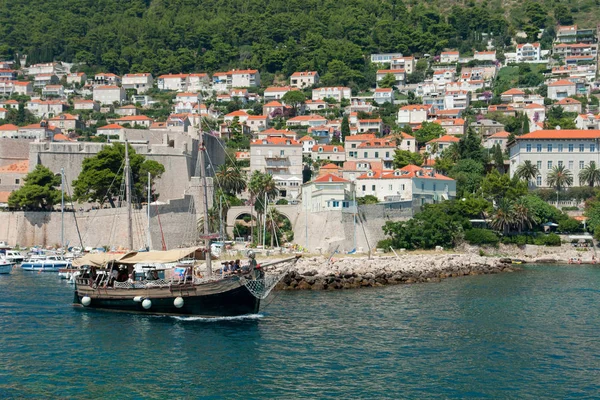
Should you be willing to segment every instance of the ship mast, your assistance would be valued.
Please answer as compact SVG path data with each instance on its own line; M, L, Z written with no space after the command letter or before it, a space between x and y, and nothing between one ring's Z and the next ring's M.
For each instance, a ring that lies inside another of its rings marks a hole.
M206 272L208 276L212 276L212 269L211 260L209 224L208 218L209 212L208 205L207 184L205 162L205 156L204 152L206 151L204 139L204 133L202 129L202 116L200 116L199 132L200 144L200 164L202 180L203 196L203 208L204 214L203 223L206 252Z
M126 139L125 144L125 181L126 199L126 203L128 219L128 242L129 250L133 250L133 239L132 216L131 188L131 176L129 155L128 148L128 142Z

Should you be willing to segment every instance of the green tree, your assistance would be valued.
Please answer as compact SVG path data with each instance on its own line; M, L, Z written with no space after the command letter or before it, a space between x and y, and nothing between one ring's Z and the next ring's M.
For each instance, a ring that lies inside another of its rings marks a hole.
M533 182L540 173L539 169L530 160L526 160L526 161L518 166L515 172L516 176L528 182L529 183Z
M491 201L498 202L502 199L506 199L513 201L526 194L527 194L527 183L521 180L517 177L511 179L508 174L501 174L495 169L486 175L481 184L481 190L483 197Z
M306 97L302 91L298 90L291 90L284 94L282 101L286 104L290 106L294 109L294 114L297 115L298 107L306 102Z
M345 142L346 137L350 136L350 129L348 116L344 116L342 120L341 127L342 140Z
M267 208L267 205L265 201L265 196L268 201L274 199L279 193L272 175L255 170L250 177L248 185L248 188L250 192L251 201L258 216L257 220L258 226L262 225L264 214ZM257 236L257 243L262 243L262 233L258 229Z
M469 159L460 159L449 172L450 177L456 180L457 184L457 197L461 198L466 196L468 194L477 192L480 188L484 172L484 167L482 163Z
M10 208L28 210L51 210L53 206L61 201L61 192L55 188L61 184L60 175L55 175L45 166L38 164L32 172L28 173L24 179L24 185L16 191L12 192L8 199L8 204Z
M421 166L423 163L423 157L420 153L415 153L405 150L401 150L397 149L395 152L393 163L395 169L403 168L407 165L414 165Z
M492 228L503 232L506 236L510 231L511 227L515 222L515 216L513 204L512 202L506 199L501 199L496 208L492 217L491 224Z
M428 142L432 140L440 137L444 135L445 131L443 127L439 124L431 122L423 122L420 129L415 132L415 137L420 147L421 146Z
M377 197L372 195L365 195L364 197L360 197L356 198L358 205L362 205L375 204L379 203L379 201Z
M113 197L118 195L124 176L125 146L119 142L105 147L93 157L85 158L82 164L82 170L77 179L73 181L74 198L79 201L97 202L102 204L107 200L112 207L116 207ZM129 144L129 151L132 185L132 199L141 202L145 197L147 182L147 172L151 173L151 185L153 186L155 179L160 177L165 170L163 165L153 160L147 160L143 155L137 154ZM152 196L156 200L159 194L153 191Z
M246 188L246 179L244 175L240 169L230 163L227 163L220 166L216 174L217 183L225 194L234 196L243 192Z
M504 158L499 144L495 144L492 149L494 162L496 168L499 172L503 174L504 172Z
M393 73L388 73L379 81L378 82L378 86L381 88L391 88L395 87L396 83L396 79Z
M590 163L579 172L579 179L580 183L587 183L592 188L595 184L600 184L600 168L597 168L595 161L590 161Z
M563 165L555 166L552 170L547 176L547 184L552 187L554 187L558 191L569 186L573 185L573 180L572 173Z

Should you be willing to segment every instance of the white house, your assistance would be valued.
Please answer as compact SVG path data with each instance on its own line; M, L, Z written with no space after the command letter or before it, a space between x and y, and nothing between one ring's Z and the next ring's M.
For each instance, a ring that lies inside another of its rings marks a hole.
M303 154L310 155L312 151L313 146L317 143L315 139L308 135L306 135L298 140L302 145L303 151L302 149Z
M270 86L272 87L267 87L264 91L263 97L265 102L267 102L275 100L281 100L284 95L288 92L294 89L291 88L293 87L287 86L278 87L274 86Z
M332 98L339 102L344 98L349 99L351 98L351 89L347 87L323 87L317 88L312 90L312 101L319 100L324 100L328 98Z
M260 75L259 70L249 69L247 70L233 70L228 73L231 77L231 87L236 88L252 87L256 87L260 86Z
M149 117L142 115L129 115L116 119L114 122L119 125L129 124L132 127L136 125L145 127L149 128L154 121Z
M390 63L390 69L395 70L401 69L406 71L406 74L411 74L415 71L416 67L416 59L411 56L405 56L401 57L397 57L392 59Z
M406 76L406 70L402 69L389 69L385 70L378 70L376 74L376 80L378 87L380 81L389 74L393 75L395 79L395 85L399 86L403 86L405 84Z
M138 73L134 74L127 74L123 75L122 80L122 87L126 89L133 89L137 91L137 94L142 94L152 88L154 82L153 77L151 73Z
M93 93L93 100L103 105L112 104L116 102L120 104L127 99L126 92L124 88L119 86L111 85L102 85L94 88Z
M401 107L398 112L397 122L400 126L411 125L417 125L428 120L429 115L432 111L432 105L420 105L409 105Z
M238 118L239 123L245 123L249 117L250 116L246 111L240 110L238 110L233 112L229 113L224 116L224 120L227 124L227 122L231 122L236 118Z
M271 174L279 191L279 198L297 199L300 194L300 186L302 182L302 144L295 140L288 138L271 138L267 139L253 140L250 144L250 174L255 171Z
M377 197L379 201L412 201L414 206L418 206L428 203L433 203L455 198L456 196L456 181L450 178L430 170L418 167L414 165L408 165L403 168L391 171L368 171L357 178L356 183L356 193L357 197L363 197L367 195L372 195Z
M548 187L547 177L554 167L563 166L571 172L573 179L573 186L584 186L588 183L579 181L579 173L592 161L597 163L600 158L599 142L600 138L600 130L568 130L540 130L516 137L509 147L510 161L510 171L511 177L515 174L516 168L527 160L538 167L539 173L534 182L537 187Z
M290 80L290 87L302 88L309 87L313 86L319 82L319 74L315 71L305 71L301 72L295 72L291 75Z
M306 115L304 116L297 116L292 118L287 121L287 126L298 126L315 127L321 125L327 124L327 118L317 115Z
M485 139L484 143L484 147L488 149L492 149L495 145L499 144L503 152L507 149L508 140L510 133L505 131L501 131L494 134Z
M124 135L125 129L121 125L115 124L110 124L99 128L97 128L97 134L99 135L103 135L109 137L114 136L118 136L120 141L124 139Z
M345 162L345 157L344 146L339 145L316 144L312 146L310 157L314 160L329 160L335 162Z
M181 74L172 74L160 75L157 79L157 88L160 90L183 91L186 87L188 76L188 74L184 74L180 73Z
M0 138L16 138L18 137L18 133L19 127L15 125L11 124L5 124L0 126Z
M584 130L600 130L600 115L588 114L579 114L575 120L576 128Z
M582 103L579 101L575 99L569 98L571 97L567 97L562 99L555 103L555 104L561 106L565 112L575 112L579 114L582 113Z
M75 110L88 110L99 111L100 107L98 103L92 100L78 99L77 99L73 101L73 106Z
M391 88L376 88L374 91L373 99L379 104L384 104L382 103L388 102L393 104L394 102L393 89Z
M559 80L548 84L548 97L553 100L559 100L564 98L573 96L577 94L576 88L576 84L571 81L562 79L564 80Z
M516 61L518 62L537 61L541 61L541 46L539 42L533 43L517 44Z
M347 209L354 205L353 197L354 193L354 183L333 174L326 174L302 185L302 208L309 212L314 212Z
M73 72L75 73L71 73L67 74L66 79L67 84L72 84L70 85L76 84L81 85L85 84L85 83L87 79L87 75L83 72Z
M207 73L192 73L187 76L185 91L192 92L194 93L202 91L208 91L210 88L211 81Z
M440 63L445 64L457 63L459 60L460 55L458 51L445 51L447 52L442 52L440 56Z

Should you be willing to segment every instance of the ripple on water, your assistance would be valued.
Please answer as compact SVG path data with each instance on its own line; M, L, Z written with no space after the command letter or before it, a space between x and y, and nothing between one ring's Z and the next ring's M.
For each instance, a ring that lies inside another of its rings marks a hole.
M324 292L279 292L261 313L238 318L164 317L80 310L71 308L72 288L53 274L30 274L19 271L0 278L0 398L193 398L197 397L238 398L552 398L590 397L600 392L600 382L595 378L600 371L600 344L597 339L600 317L596 307L600 299L600 270L592 267L528 267L521 273L451 279L437 284L409 285L354 291Z

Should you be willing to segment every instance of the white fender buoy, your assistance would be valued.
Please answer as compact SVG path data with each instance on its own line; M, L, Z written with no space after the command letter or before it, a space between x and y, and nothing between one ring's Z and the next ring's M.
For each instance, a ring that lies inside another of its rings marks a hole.
M142 303L142 307L147 310L151 308L152 304L151 300L147 299L144 299Z
M174 305L176 308L180 308L183 307L184 303L184 299L181 297L176 297L174 301Z
M88 296L83 296L81 300L81 304L86 307L90 305L91 303L91 298Z
M138 303L143 301L143 297L141 296L137 296L133 298L134 303L135 302L139 302Z

